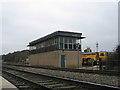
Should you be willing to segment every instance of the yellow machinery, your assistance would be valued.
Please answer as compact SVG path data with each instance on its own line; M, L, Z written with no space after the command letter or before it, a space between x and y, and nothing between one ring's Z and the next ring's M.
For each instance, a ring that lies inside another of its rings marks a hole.
M96 64L98 59L101 59L103 63L104 62L107 60L108 56L108 52L104 51L100 51L102 52L83 52L82 55L82 64L84 65L88 65L92 63L93 61L93 64Z

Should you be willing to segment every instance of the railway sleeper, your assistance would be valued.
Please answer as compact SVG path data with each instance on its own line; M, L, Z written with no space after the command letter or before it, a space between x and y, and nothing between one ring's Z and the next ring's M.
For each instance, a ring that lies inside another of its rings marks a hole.
M54 85L40 85L48 88L50 88L55 89L61 87L62 88L66 87L65 88L69 89L70 87L67 88L64 83L63 86L59 85L61 86L57 85L53 84ZM89 89L90 86L92 85L88 86ZM99 85L95 86L95 87L99 87L97 86ZM101 85L100 88L102 89ZM74 80L72 81L77 81L75 80ZM35 82L37 83L36 80ZM86 84L85 87L86 89ZM60 84L59 82L58 84ZM85 83L84 82L84 84L85 84ZM68 86L69 86L69 85L68 84ZM83 84L83 86L84 86L84 85ZM94 87L94 86L93 85L93 87ZM72 88L72 87L71 86L71 88ZM104 88L104 87L103 86L103 88ZM107 87L106 86L106 88L107 88Z
M13 85L17 86L24 86L26 84L22 83L17 83Z
M76 86L64 86L60 87L55 87L58 89L69 89L76 88Z
M35 80L39 83L46 82L52 82L54 80L49 80L39 81Z
M39 84L46 85L58 84L58 82L44 82L46 83L41 83Z
M46 85L48 87L56 87L61 86L65 86L65 84L57 83L56 84Z
M46 80L42 81L35 81L38 83L42 83L53 82L53 80Z
M55 82L49 81L51 82L42 83L38 83L41 85L45 87L55 89L60 89L58 88L62 89L65 88L70 89L68 88L72 89L70 88L76 88L76 86L72 86L61 83Z
M26 85L27 86L24 85L18 86L19 89L25 89L30 88L30 87Z

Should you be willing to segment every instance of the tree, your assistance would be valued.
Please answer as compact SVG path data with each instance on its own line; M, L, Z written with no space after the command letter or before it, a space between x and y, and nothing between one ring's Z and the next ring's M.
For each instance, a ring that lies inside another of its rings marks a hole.
M11 53L5 54L7 55L2 55L2 58L4 62L25 62L26 58L28 58L29 54L29 50L22 50L24 51L19 51Z
M115 51L116 52L114 52L110 54L109 55L108 59L107 68L109 70L119 70L120 68L120 45L118 45Z

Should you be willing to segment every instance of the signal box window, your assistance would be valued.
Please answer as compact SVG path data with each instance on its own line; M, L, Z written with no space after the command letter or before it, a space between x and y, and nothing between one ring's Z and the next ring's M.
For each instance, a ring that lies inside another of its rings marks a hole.
M60 43L60 49L63 49L63 43Z
M76 49L76 44L74 44L74 49Z
M72 44L69 44L69 49L72 49Z
M65 45L65 49L68 49L68 45L67 44L63 44Z

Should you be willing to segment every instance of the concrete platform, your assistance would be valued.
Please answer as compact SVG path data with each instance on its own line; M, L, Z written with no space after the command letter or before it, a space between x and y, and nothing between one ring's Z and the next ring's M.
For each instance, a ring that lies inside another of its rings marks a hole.
M0 86L3 86L1 87L0 88L2 90L20 90L18 89L11 83L7 80L1 76L0 77Z

